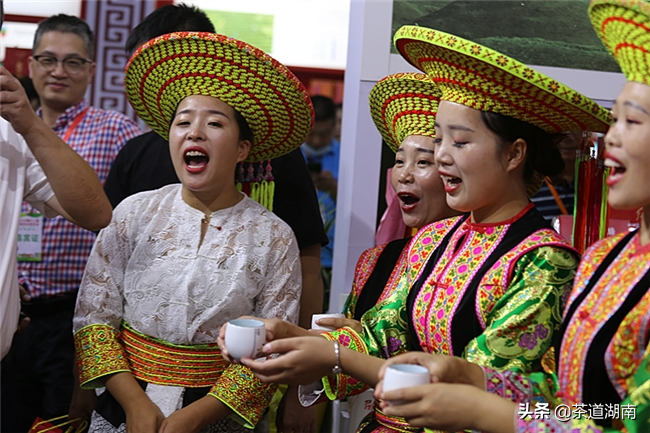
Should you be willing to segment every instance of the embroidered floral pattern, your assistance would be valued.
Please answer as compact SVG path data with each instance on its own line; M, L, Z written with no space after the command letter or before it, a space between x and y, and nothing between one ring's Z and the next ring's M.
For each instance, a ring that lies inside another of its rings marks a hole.
M560 359L566 360L558 367L558 380L566 401L571 404L583 401L582 394L584 375L584 361L597 333L611 315L621 306L627 295L650 268L650 253L635 255L636 248L634 238L624 248L619 256L609 266L571 318L562 341ZM648 310L642 310L648 301L639 303L626 317L607 349L606 358L610 372L610 379L619 392L625 392L625 383L631 372L636 370L645 350L644 343L637 338L621 334L620 332L640 330L641 320ZM578 294L582 292L600 262L623 236L617 236L602 241L592 246L584 257L570 302L574 301ZM621 356L621 342L627 355Z
M411 285L415 283L427 260L430 255L434 251L436 246L440 243L449 231L461 221L461 217L454 217L430 224L421 229L416 235L411 243L407 264L408 266L407 272L408 278L407 284Z
M346 301L343 311L346 317L350 318L354 317L359 296L375 268L378 260L387 245L380 245L364 251L358 261L355 270L355 278L353 284L353 288L350 295ZM384 300L392 294L396 289L399 283L401 276L405 273L407 265L408 249L408 243L400 255L378 300L379 303ZM374 291L378 288L368 288Z
M530 79L534 78L535 74L535 71L529 68L524 68L522 74L526 79Z
M344 374L332 375L323 378L322 380L327 396L332 400L345 398L347 396L355 395L369 388L366 385L351 377ZM368 349L362 337L351 328L345 327L337 330L321 334L322 336L331 341L337 340L340 345L361 353L369 353Z
M535 348L537 344L537 338L532 334L528 333L524 333L521 337L519 344L520 347L523 347L528 349L531 350Z
M433 37L421 38L419 32L428 32L425 28L413 26L402 26L394 36L395 47L407 61L428 74L440 87L447 100L463 104L479 110L493 111L512 116L533 124L549 132L557 132L573 130L588 130L604 132L609 123L607 110L603 108L595 109L595 103L584 96L577 104L571 97L574 92L539 72L534 72L515 59L476 43L439 31Z
M410 426L405 419L385 415L379 407L379 402L375 401L375 418L379 424L379 428L374 430L373 433L393 433L397 432L402 433L406 433L417 432L421 430L420 428Z
M397 352L402 345L402 341L392 336L388 338L388 346L385 347L385 353L388 358L392 352L393 353Z
M529 402L532 398L532 385L531 381L521 374L510 370L506 370L500 371L483 367L486 378L486 390L490 393L495 394L515 402Z
M544 339L548 334L548 329L542 324L540 324L535 327L535 333L527 333L522 334L519 344L520 347L524 347L530 350L534 349L537 345L539 339Z
M535 390L546 390L538 395L553 405L560 403L584 409L582 392L586 378L583 369L596 334L601 326L619 309L631 290L650 269L650 251L646 249L639 252L638 239L632 239L612 262L584 298L569 322L561 345L558 370L559 391L555 394L548 392L557 389L552 376L535 374L531 376ZM650 289L646 292L634 307L626 314L605 351L605 365L609 379L622 398L622 403L615 408L634 405L636 417L623 417L623 421L615 418L612 430L598 427L598 420L577 417L574 410L572 420L560 422L552 416L548 419L540 420L527 419L517 420L517 431L521 433L563 432L568 433L601 433L605 431L637 432L646 431L650 398L650 349L646 346L650 332ZM569 298L571 304L575 303L577 298L585 289L600 264L605 261L612 250L621 240L623 234L600 241L588 249L580 265L573 290ZM513 377L509 379L521 384L528 379Z
M252 429L257 423L263 414L277 388L277 384L265 384L255 377L251 371L244 366L231 363L208 394L221 401L234 411L245 423L246 427Z
M90 325L82 328L75 333L74 338L79 377L81 386L86 389L91 389L105 386L98 379L109 374L131 370L120 341L120 332L112 326L106 325Z
M374 270L378 260L387 245L381 245L365 250L361 255L356 265L352 290L347 300L344 308L344 312L348 318L354 317L355 309L358 299L366 283Z
M650 290L640 301L634 309L625 317L611 342L605 355L605 361L610 373L610 379L621 396L629 392L630 380L637 371L643 360L644 352L643 342L650 336L650 315L646 314L650 311ZM648 397L650 397L650 383L648 383Z
M502 55L501 55L496 58L495 62L501 66L505 66L508 62L508 58Z
M438 263L417 295L412 313L412 321L422 347L431 353L453 355L452 350L450 328L454 313L475 271L479 269L483 263L500 242L507 231L507 227L503 228L490 227L483 233L473 231L466 220L453 235L450 240L448 249L442 254Z
M486 330L478 341L472 341L465 354L452 353L451 327L455 313L475 273L496 249L506 235L509 225L488 227L481 232L470 228L471 224L466 222L455 232L450 241L448 250L442 256L425 284L416 297L411 317L421 345L427 352L469 357L472 362L504 368L510 367L529 371L528 360L538 359L551 345L549 330L556 330L561 319L560 293L571 285L577 263L576 258L568 252L569 247L555 231L543 229L533 234L500 258L483 277L476 294L476 310L480 323ZM563 258L559 262L546 259L557 255Z

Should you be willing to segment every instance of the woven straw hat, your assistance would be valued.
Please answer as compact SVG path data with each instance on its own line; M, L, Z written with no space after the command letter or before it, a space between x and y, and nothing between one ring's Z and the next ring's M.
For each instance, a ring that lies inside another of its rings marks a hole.
M216 97L239 112L247 122L253 133L254 139L247 160L256 161L271 159L289 152L303 143L311 129L314 117L313 106L306 90L297 78L283 65L260 50L244 42L219 34L196 32L177 32L157 37L146 43L133 54L125 69L125 84L127 96L136 113L156 132L167 139L172 118L179 103L186 97L192 95L204 95Z
M475 43L444 32L416 26L402 26L395 35L394 40L397 49L408 62L427 73L442 91L441 99L462 104L479 110L493 112L516 118L535 125L549 133L584 130L603 132L607 130L610 120L609 112L592 100L545 75L505 55Z
M650 5L646 1L636 0L619 1L607 0L592 0L589 9L589 14L593 27L605 46L614 57L628 80L650 85Z
M372 118L383 139L392 150L396 151L407 136L412 135L435 136L434 122L441 94L440 90L427 75L418 73L398 73L383 78L370 90L369 99L370 109Z

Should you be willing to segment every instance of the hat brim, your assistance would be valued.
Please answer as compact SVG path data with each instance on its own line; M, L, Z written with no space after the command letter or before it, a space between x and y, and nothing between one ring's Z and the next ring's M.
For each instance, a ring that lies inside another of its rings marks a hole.
M442 91L442 99L462 104L479 110L495 112L533 124L548 132L562 132L584 130L603 132L607 130L609 123L609 112L594 101L547 76L507 56L481 45L441 31L414 26L404 26L399 29L394 38L396 48L408 62L429 75Z
M434 122L441 94L440 90L427 75L418 73L399 73L388 76L377 82L370 92L369 101L371 116L385 143L395 152L407 136L412 135L435 136Z
M170 125L177 106L185 98L192 95L204 95L214 97L229 105L243 116L253 133L254 139L247 160L256 161L271 159L287 153L301 145L309 133L313 124L314 112L308 93L300 81L283 65L260 50L244 42L218 34L198 32L179 32L161 36L146 43L133 54L125 69L125 85L127 96L136 113L157 133L168 140Z
M607 0L592 0L589 9L589 16L595 31L607 49L614 57L628 80L650 85L650 5L646 1L636 0L617 1Z

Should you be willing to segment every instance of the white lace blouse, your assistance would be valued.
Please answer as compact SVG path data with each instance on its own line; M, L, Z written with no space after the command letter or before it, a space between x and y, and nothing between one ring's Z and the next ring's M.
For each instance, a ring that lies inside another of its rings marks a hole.
M259 317L276 317L296 323L298 318L301 283L301 274L297 242L289 226L272 213L246 196L236 206L213 212L202 244L199 248L203 212L189 206L182 200L180 183L131 196L122 202L114 211L110 225L100 232L87 263L79 292L73 324L74 332L92 324L104 324L119 328L123 319L139 332L171 343L184 345L214 343L222 324L241 315L253 315Z

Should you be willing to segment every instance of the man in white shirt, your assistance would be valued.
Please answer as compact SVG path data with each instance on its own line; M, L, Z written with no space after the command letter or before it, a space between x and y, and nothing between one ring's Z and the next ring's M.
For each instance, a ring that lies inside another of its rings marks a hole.
M16 264L18 226L22 201L27 201L49 216L58 214L88 230L99 230L107 225L111 218L111 206L93 169L73 150L55 134L53 130L40 119L33 110L20 82L0 65L0 156L0 197L2 209L0 216L0 359L8 353L14 333L18 325L20 308ZM0 0L0 27L3 21L3 6Z

